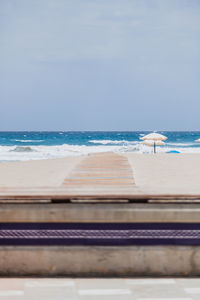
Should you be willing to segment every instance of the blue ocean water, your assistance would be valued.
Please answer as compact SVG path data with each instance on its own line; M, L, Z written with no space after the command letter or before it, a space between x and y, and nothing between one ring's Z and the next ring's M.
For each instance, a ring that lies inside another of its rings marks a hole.
M44 159L86 154L90 153L110 151L121 152L150 153L152 152L152 147L141 144L141 137L150 132L144 131L122 132L118 131L106 132L91 132L87 131L81 132L71 132L0 132L0 161L11 161L37 159ZM158 152L167 152L171 150L177 150L183 153L200 153L200 143L195 142L195 140L200 138L200 132L182 132L160 131L159 133L163 134L168 137L164 146L156 148Z

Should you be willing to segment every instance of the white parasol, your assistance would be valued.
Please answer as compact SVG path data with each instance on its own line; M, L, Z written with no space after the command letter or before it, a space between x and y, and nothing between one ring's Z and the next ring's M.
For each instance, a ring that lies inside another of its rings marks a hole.
M143 141L142 143L150 146L154 146L154 153L156 153L156 145L162 145L166 144L162 141L167 139L167 137L161 134L153 132L154 133L151 133L141 138Z
M141 143L149 146L154 146L154 144L157 146L161 146L166 144L162 141L157 141L149 140L145 140Z

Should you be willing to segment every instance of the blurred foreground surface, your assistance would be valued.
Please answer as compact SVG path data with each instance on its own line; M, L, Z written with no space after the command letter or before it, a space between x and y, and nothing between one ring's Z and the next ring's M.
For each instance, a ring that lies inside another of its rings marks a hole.
M109 300L113 299L128 300L132 299L135 300L200 300L200 279L196 278L183 279L181 278L176 279L172 278L161 278L117 279L86 279L58 278L54 279L40 278L42 279L34 278L21 278L17 279L13 278L0 278L0 299L19 299L49 300L53 299L60 300L87 300L97 299Z

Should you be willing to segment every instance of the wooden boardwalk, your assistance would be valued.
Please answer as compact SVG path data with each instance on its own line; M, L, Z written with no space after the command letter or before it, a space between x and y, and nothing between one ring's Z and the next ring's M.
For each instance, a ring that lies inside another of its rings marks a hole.
M84 160L79 163L72 172L69 177L66 178L63 183L63 186L75 188L79 188L86 187L92 188L96 186L101 186L102 190L105 187L113 187L117 188L124 187L131 187L135 184L134 182L132 170L127 158L122 156L115 153L105 153L92 155L87 156Z
M28 202L32 201L37 202L37 200L44 202L58 199L62 200L73 199L93 199L91 200L102 199L108 200L111 199L125 199L136 192L137 188L134 181L132 169L126 157L112 152L92 154L82 159L80 163L76 165L69 175L64 180L60 186L56 187L41 187L19 188L15 187L11 188L0 188L0 201L8 202L9 200L13 200L21 202L23 201Z

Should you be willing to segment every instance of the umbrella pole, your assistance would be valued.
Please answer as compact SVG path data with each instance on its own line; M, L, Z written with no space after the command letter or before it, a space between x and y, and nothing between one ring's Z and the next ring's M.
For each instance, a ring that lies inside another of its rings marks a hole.
M156 152L156 144L154 140L154 155Z

